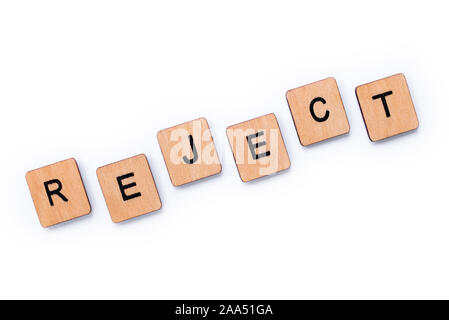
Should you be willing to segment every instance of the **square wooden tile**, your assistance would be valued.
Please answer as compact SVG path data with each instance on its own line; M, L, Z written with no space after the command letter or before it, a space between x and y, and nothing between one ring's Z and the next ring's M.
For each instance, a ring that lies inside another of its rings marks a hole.
M356 88L356 94L369 137L373 141L377 141L418 128L418 120L405 76L402 74L398 74L366 84L360 86Z
M146 156L142 154L101 167L97 169L97 176L112 220L116 223L145 214L155 211L160 209L162 205Z
M178 186L220 173L221 167L208 124L205 118L200 118L195 120L181 124L159 131L157 135L158 140L164 159L171 181L174 186Z
M350 128L342 100L339 91L335 78L328 78L323 80L316 82L287 91L286 96L289 106L301 144L305 146L331 138L348 133Z
M71 158L63 161L30 171L26 173L26 179L40 222L43 227L48 227L72 219L89 214L91 209L77 164L75 159Z
M267 115L227 127L227 135L242 182L247 182L265 176L290 168L290 161L276 117L273 113Z

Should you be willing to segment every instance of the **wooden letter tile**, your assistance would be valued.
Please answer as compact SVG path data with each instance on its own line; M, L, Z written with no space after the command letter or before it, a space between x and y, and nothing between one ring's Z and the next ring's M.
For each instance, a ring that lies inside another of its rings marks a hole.
M97 169L97 176L112 220L116 223L148 213L155 211L160 209L162 205L160 199L146 156L142 154L104 166Z
M305 146L337 136L348 133L350 128L343 104L335 78L328 78L301 87L289 90L286 94L287 101L290 109L301 144Z
M362 85L356 88L356 94L368 134L372 141L377 141L418 128L418 120L405 77L403 74L397 74L386 78Z
M91 209L76 161L72 158L60 162L27 172L26 178L30 191L40 222L43 227L48 227L72 219L89 214Z
M162 130L158 132L157 137L171 181L174 186L179 186L207 177L217 174L221 172L221 167L208 124L205 118L201 118Z
M265 176L290 168L290 162L276 117L272 113L267 115L240 123L227 128L227 134L238 170L242 181L247 182Z

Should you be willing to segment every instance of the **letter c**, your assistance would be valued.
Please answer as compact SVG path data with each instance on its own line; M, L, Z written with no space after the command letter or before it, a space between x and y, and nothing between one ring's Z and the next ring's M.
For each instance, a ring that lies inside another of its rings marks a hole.
M323 117L319 117L315 114L314 109L314 107L315 103L320 102L324 104L326 104L326 100L325 99L321 97L317 97L312 100L310 104L310 112L314 120L318 122L322 122L326 121L329 117L330 113L329 110L326 110L326 112L324 116Z

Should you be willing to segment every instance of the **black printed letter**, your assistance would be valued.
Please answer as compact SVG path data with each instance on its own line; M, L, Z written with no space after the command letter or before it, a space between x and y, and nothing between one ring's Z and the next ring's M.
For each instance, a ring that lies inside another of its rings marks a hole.
M193 158L192 159L188 159L186 156L183 156L183 161L187 164L191 164L195 163L198 159L198 155L195 144L194 143L193 136L191 135L189 135L189 140L191 149L193 154Z
M45 189L51 206L54 206L54 201L53 203L52 195L58 195L64 202L68 202L68 200L61 192L62 188L62 184L59 179L55 179L53 180L45 181L44 184ZM52 184L56 184L57 186L58 187L54 190L49 190L49 185Z
M261 158L270 156L270 151L266 151L265 153L257 154L256 153L256 148L258 148L263 146L267 143L264 141L260 142L255 144L253 144L251 140L260 136L263 136L265 132L261 131L254 134L249 135L246 137L250 150L253 159L256 160Z
M316 115L314 111L314 107L315 103L320 102L324 104L326 104L326 100L325 99L321 97L318 97L313 99L310 105L310 111L312 116L315 121L319 122L323 122L327 120L329 117L330 113L327 109L325 115L322 117L321 118Z
M393 94L392 90L378 95L373 96L372 99L375 100L380 98L382 101L383 105L386 115L386 117L390 117L390 112L387 104L386 97Z
M136 186L136 183L134 182L124 185L122 184L122 180L129 178L134 176L134 173L130 173L117 177L117 180L120 190L123 200L123 201L127 201L137 197L141 197L141 193L139 192L129 195L128 196L125 192L126 189L132 188Z

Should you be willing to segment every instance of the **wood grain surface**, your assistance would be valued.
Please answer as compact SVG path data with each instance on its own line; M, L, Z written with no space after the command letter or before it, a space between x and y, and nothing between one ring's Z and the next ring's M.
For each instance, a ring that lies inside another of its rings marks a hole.
M75 159L70 158L26 173L26 179L40 222L43 227L47 227L85 215L89 214L91 209L78 167Z
M242 181L246 182L290 168L290 161L276 117L273 113L271 113L254 119L230 126L226 130L228 139L232 150L238 171Z
M295 125L300 142L304 147L330 138L349 133L350 128L344 107L336 81L333 77L316 82L287 91L286 96L291 114Z
M171 181L174 186L179 186L211 176L220 173L222 169L214 143L208 124L205 118L200 118L159 131L157 137L161 150Z
M145 155L142 154L101 167L97 169L97 176L108 208L112 221L116 223L158 210L162 207L161 201L156 187L148 161Z
M413 130L418 128L419 124L417 116L407 83L405 76L402 74L397 74L392 76L362 85L356 88L356 93L358 101L369 137L374 142L406 132ZM384 105L384 100L387 105L387 110ZM384 95L383 99L379 95Z

